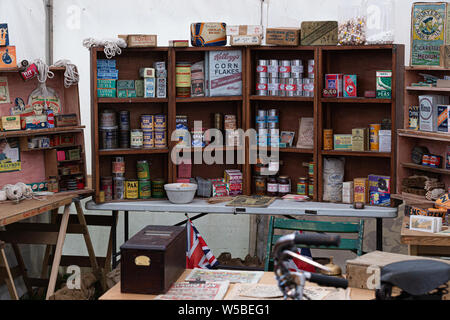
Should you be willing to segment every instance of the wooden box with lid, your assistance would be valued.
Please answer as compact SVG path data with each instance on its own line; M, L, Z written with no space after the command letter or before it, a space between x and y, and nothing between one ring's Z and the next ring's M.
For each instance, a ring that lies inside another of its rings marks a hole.
M166 293L171 286L185 270L186 262L186 227L164 226L147 226L121 246L121 292L126 293L149 294L157 294Z

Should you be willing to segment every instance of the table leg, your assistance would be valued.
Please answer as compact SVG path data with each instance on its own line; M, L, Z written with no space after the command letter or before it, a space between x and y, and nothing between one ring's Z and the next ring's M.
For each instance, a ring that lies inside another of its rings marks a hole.
M19 268L20 269L23 280L27 289L28 294L29 298L33 298L33 290L31 285L29 279L26 267L18 245L19 244L13 243L11 245L13 249Z
M125 211L124 214L124 232L125 242L128 241L129 237L129 211Z
M6 268L5 269L7 274L7 278L5 280L6 285L12 300L19 300L14 281L9 266L3 246L5 244L1 243L0 252L0 267Z
M376 218L376 250L381 251L383 251L383 222L382 218Z
M66 235L67 229L70 213L70 204L65 206L64 211L62 218L58 235L57 241L52 267L46 296L46 300L48 300L50 296L54 294L60 262L65 239Z

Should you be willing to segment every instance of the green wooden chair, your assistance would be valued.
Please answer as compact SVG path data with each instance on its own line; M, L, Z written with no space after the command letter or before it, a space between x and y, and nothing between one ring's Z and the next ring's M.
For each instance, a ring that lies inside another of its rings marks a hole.
M264 270L269 271L273 270L273 258L271 255L273 246L282 235L275 235L273 231L278 230L306 231L330 233L340 233L357 234L357 239L347 239L341 237L341 241L339 247L311 246L308 247L312 249L324 249L345 250L349 250L355 253L359 256L362 254L364 223L363 219L358 222L335 222L313 221L305 221L293 219L288 219L276 218L272 216L270 219L265 264ZM300 246L297 246L305 248L309 246Z

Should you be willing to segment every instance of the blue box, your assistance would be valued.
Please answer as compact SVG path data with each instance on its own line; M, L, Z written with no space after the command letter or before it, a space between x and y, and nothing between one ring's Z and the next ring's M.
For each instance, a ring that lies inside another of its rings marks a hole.
M111 71L103 69L101 69L97 71L97 79L105 79L118 80L118 70L113 70Z
M116 60L100 59L98 59L97 62L97 69L116 69Z
M390 195L389 193L377 192L370 192L370 203L371 205L386 206L390 206Z
M0 46L9 46L9 33L8 24L0 24Z

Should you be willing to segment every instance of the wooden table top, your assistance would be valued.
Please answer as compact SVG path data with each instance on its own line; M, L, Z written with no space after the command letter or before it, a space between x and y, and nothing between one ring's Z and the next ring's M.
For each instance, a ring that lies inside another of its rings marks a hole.
M157 295L133 294L125 294L120 292L120 282L113 287L98 299L100 300L153 300ZM353 288L351 288L350 296L352 300L371 300L375 298L375 291ZM264 274L258 283L259 284L276 284L276 281L273 272L264 272ZM188 269L180 276L177 282L182 282L188 275L192 271ZM225 299L229 296L231 290L235 284L230 284ZM307 286L314 286L317 284L311 283L307 283Z
M72 203L73 199L77 197L77 195L71 194L63 194L61 195L57 195L47 196L42 200L24 200L17 204L11 201L0 203L0 226L4 226L20 221L69 204Z
M428 233L429 232L416 231L410 230L407 226L409 223L409 217L404 217L404 218L401 230L401 243L411 245L436 246L450 246L450 234ZM445 230L449 227L444 227Z

